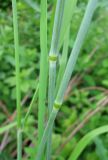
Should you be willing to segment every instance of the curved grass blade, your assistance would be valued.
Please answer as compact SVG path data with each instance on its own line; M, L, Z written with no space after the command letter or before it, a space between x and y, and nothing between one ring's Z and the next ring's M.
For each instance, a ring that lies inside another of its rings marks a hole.
M95 129L87 134L79 141L71 155L69 159L70 160L77 160L78 158L89 143L96 137L100 135L108 132L108 125L104 126L103 126L99 128Z

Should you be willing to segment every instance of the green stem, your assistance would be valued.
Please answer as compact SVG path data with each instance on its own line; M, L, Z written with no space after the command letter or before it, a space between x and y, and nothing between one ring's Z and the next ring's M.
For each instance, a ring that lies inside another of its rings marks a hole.
M84 40L86 36L88 29L90 25L91 19L92 21L93 14L96 8L98 0L90 0L88 3L88 5L83 19L79 30L77 36L72 50L67 64L63 77L61 84L59 88L57 96L55 101L57 102L55 103L62 104L65 92L68 85L70 79L72 75L73 71L75 67L76 62L82 46L84 42Z
M55 119L62 103L63 101L65 90L68 84L73 71L74 67L76 63L77 58L83 43L89 27L92 17L97 5L98 0L90 0L87 7L84 17L82 21L81 26L78 33L74 46L71 53L70 57L68 61L64 75L59 89L55 103L49 119L46 127L44 131L43 137L39 146L37 154L37 159L35 160L41 160L41 156L44 150L46 141L47 141L49 134L48 134L53 125Z
M13 22L14 32L14 36L15 52L15 56L16 72L16 99L17 103L16 101L17 105L16 103L17 107L17 159L20 160L22 159L22 133L21 129L22 131L21 126L21 98L20 83L20 72L19 57L19 43L18 32L18 28L17 13L17 7L16 0L12 0L13 16Z
M78 160L79 158L79 157L84 150L90 142L96 138L96 137L106 133L108 132L108 125L107 125L100 127L93 130L88 133L82 138L81 139L77 144L75 147L75 148L72 153L68 159L69 160ZM107 158L108 160L108 157L106 154ZM102 159L103 160L104 156Z
M41 0L41 12L40 29L40 42L41 52L40 65L40 69L39 86L39 101L38 118L38 140L40 143L43 133L44 129L45 115L45 107L46 95L47 85L48 69L48 63L47 46L47 0Z
M48 99L48 103L49 117L50 115L53 107L54 99L55 86L56 76L56 64L57 58L59 51L59 47L60 33L62 25L63 16L64 10L65 0L58 0L57 3L55 15L54 24L53 33L52 38L50 51L49 56L49 82ZM47 144L47 160L50 160L51 158L51 151L52 135L51 137L52 133L52 128L54 127L52 127L49 132L49 136Z
M61 80L62 80L66 65L68 57L68 53L69 41L69 35L70 31L69 33L70 29L70 24L69 26L66 33L64 40L63 51L60 61L60 66L57 78L56 88L55 91L55 95L56 95L60 85Z

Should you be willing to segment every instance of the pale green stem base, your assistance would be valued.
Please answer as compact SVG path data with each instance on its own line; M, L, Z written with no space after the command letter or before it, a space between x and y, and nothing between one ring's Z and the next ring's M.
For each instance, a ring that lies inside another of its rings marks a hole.
M17 160L22 160L22 131L23 130L19 129L17 131Z

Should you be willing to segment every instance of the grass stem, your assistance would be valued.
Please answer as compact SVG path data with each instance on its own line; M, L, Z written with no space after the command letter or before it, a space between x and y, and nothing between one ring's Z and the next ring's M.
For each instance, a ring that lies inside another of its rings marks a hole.
M17 7L16 0L12 0L12 4L13 16L13 21L14 33L14 37L15 53L15 59L16 75L16 99L17 103L16 101L17 109L17 160L22 160L22 133L21 118L22 118L21 115L21 98L20 83L20 72L19 57L19 43L18 32L18 28L17 13Z
M62 25L63 16L65 3L65 0L58 0L57 2L55 14L54 24L52 38L50 51L49 56L49 81L48 98L48 103L49 117L50 115L53 107L54 99L55 88L56 76L56 64L57 58L59 51L59 47L60 33ZM49 132L49 136L47 144L47 160L50 160L51 158L51 149L52 129L54 127L52 127Z
M67 87L72 74L74 68L77 60L78 58L79 53L82 46L85 38L91 21L95 10L98 2L98 0L90 0L88 3L86 11L83 19L77 36L76 39L75 43L70 56L68 61L64 75L58 92L53 109L50 115L50 117L47 124L46 128L45 128L43 136L40 144L38 150L37 155L37 159L35 160L41 160L41 156L44 150L45 146L45 144L48 139L49 134L48 134L53 125L54 121L61 106L63 101L65 91Z
M48 61L47 44L47 0L41 0L41 11L40 28L40 46L41 50L40 65L40 69L39 86L39 100L38 117L38 143L40 143L43 133L44 129L45 115L45 110L46 94L47 86L48 70Z

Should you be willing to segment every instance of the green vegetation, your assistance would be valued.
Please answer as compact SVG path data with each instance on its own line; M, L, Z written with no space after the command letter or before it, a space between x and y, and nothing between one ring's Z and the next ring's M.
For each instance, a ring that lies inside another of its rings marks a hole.
M50 160L78 160L82 159L87 160L104 160L108 159L108 145L107 138L108 128L107 124L108 118L107 113L108 95L108 59L107 46L108 36L107 32L108 24L108 4L107 0L54 0L50 1L44 0L26 0L22 1L12 0L1 2L0 16L1 14L0 25L0 67L1 65L0 74L0 160L39 160L43 159Z

